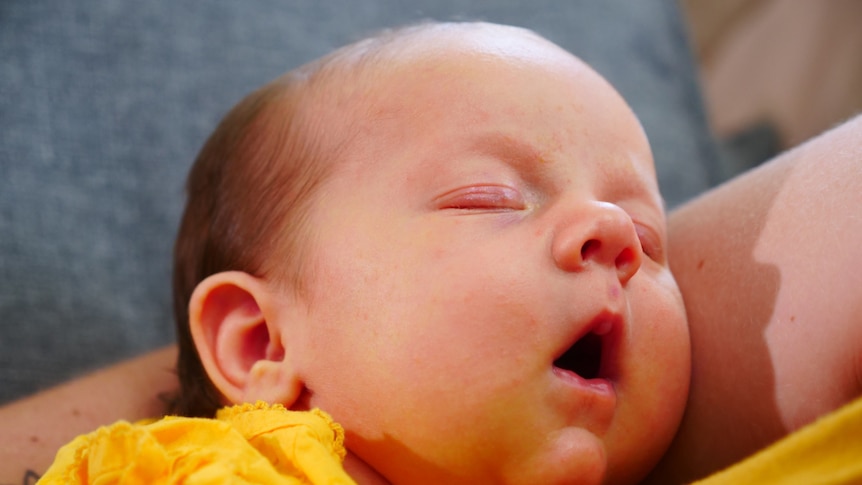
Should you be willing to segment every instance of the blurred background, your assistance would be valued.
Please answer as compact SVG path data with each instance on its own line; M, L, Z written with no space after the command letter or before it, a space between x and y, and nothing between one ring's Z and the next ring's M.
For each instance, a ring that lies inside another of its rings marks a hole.
M710 126L719 137L728 143L727 148L744 157L739 163L754 164L779 151L796 145L862 110L862 2L855 0L800 1L796 0L680 0L691 35L692 46L700 67L701 82Z

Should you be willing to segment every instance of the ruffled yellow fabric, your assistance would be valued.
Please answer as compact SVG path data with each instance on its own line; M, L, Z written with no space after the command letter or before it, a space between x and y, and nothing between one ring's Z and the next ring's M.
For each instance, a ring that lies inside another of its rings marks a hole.
M59 451L54 463L38 484L181 484L191 485L240 484L355 484L341 467L345 454L343 429L322 411L298 412L286 410L283 406L258 403L234 406L220 410L215 419L168 417L155 422L133 424L121 422L78 437ZM859 399L744 461L697 483L696 485L781 484L862 484L862 399Z
M696 485L730 485L759 484L784 485L819 485L862 484L862 399L858 399L839 410L794 433L759 453L725 470L696 483Z
M322 411L299 412L287 410L283 406L261 403L238 405L220 410L215 419L168 417L154 422L134 424L119 422L78 437L59 451L54 463L38 483L43 484L178 484L193 485L238 484L327 484L331 485L356 484L341 467L345 454L343 429Z

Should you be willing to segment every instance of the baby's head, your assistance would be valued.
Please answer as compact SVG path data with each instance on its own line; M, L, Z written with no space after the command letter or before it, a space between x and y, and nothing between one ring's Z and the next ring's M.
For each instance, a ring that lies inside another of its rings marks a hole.
M569 483L637 480L653 465L673 436L686 400L689 372L688 337L681 298L666 261L665 219L648 143L638 121L619 95L595 72L563 49L526 30L485 24L435 24L407 28L355 44L285 76L247 98L228 115L204 147L189 178L189 201L177 243L175 279L180 344L181 412L208 415L219 405L260 399L298 409L320 407L346 428L349 470L361 481L372 469L393 483Z

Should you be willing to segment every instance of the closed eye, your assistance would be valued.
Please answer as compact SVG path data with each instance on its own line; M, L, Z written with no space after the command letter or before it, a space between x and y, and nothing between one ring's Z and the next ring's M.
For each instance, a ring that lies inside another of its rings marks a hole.
M653 230L637 223L635 227L640 242L643 253L652 260L660 263L664 263L665 257L660 238Z
M435 200L438 208L446 210L473 211L509 211L522 210L526 208L526 203L524 197L518 190L508 186L500 185L479 185L457 189L442 195Z

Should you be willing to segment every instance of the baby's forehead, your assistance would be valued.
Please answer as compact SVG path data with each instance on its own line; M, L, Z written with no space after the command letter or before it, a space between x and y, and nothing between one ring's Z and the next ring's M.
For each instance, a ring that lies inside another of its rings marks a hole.
M493 58L498 62L575 62L582 64L574 55L532 31L518 27L478 22L470 23L439 23L415 25L387 31L346 46L309 65L322 77L333 78L339 82L329 88L342 89L365 78L373 79L393 73L428 69L429 64L438 66L462 59Z
M517 27L483 23L458 23L454 24L425 24L389 31L344 47L299 70L309 70L307 87L310 92L309 101L317 104L321 114L334 110L333 114L343 120L353 116L368 116L368 104L393 95L391 87L406 88L417 82L461 76L468 70L475 72L506 65L518 65L540 70L549 66L575 66L580 70L593 70L575 56L530 30Z
M454 109L455 105L442 106L438 99L454 100L463 89L464 99L478 103L472 96L479 93L493 107L520 103L505 87L492 89L485 83L499 80L501 76L526 76L539 79L560 78L563 83L543 83L543 91L561 89L559 99L567 98L566 93L590 91L588 97L608 100L610 109L630 111L614 89L587 65L561 48L530 31L513 27L485 24L435 24L408 28L369 39L346 47L323 59L308 87L317 94L305 98L315 104L311 111L318 119L313 125L327 128L326 138L332 141L340 130L342 146L359 144L374 150L392 141L389 137L368 136L374 133L397 133L402 122L413 117Z

